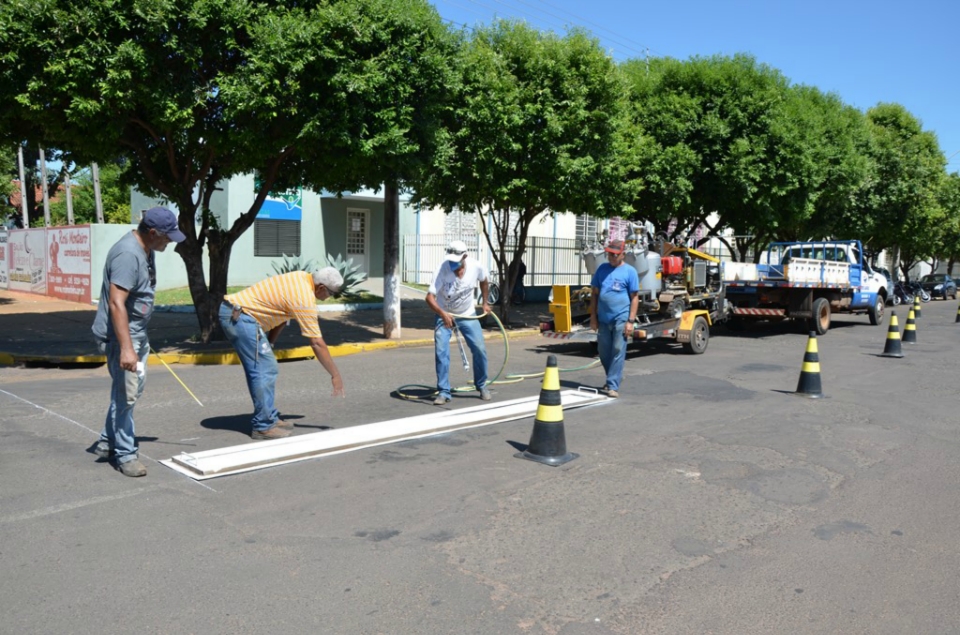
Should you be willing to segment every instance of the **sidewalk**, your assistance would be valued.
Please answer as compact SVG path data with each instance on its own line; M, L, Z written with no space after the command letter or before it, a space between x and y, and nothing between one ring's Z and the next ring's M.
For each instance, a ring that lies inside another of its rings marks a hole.
M104 356L97 354L90 330L97 307L32 294L0 290L0 330L5 336L0 346L0 366L23 365L80 365L105 363ZM320 327L334 357L387 348L433 345L434 313L424 304L415 299L405 299L401 311L401 339L388 340L383 337L383 309L320 312ZM229 364L238 363L232 348L226 340L205 344L195 341L200 331L195 313L166 311L158 307L151 320L149 330L151 346L166 363L197 364ZM511 338L538 335L540 317L548 314L546 303L511 308L511 324L506 333ZM279 360L312 359L312 352L295 323L284 330L274 347ZM488 339L502 337L496 322L490 321L485 333ZM151 355L150 364L161 363L156 355Z

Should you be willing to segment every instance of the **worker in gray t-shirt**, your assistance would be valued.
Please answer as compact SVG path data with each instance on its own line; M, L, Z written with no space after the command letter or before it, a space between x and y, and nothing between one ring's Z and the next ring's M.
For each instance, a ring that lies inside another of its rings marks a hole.
M100 459L111 459L115 467L126 476L144 476L147 470L139 460L134 428L133 409L144 388L147 360L150 349L146 328L153 310L156 280L154 251L163 251L170 242L182 242L186 238L179 228L177 215L165 208L157 207L146 211L137 229L125 235L108 252L104 269L102 289L92 330L102 352L106 354L108 368L112 381L110 405L95 453Z

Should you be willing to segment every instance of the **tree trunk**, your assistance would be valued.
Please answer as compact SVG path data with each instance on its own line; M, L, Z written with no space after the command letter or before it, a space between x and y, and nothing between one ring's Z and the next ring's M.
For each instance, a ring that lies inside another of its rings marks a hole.
M384 236L383 271L384 301L383 306L384 316L383 334L386 339L399 339L401 335L401 314L398 271L399 255L399 189L397 181L385 183L384 196Z

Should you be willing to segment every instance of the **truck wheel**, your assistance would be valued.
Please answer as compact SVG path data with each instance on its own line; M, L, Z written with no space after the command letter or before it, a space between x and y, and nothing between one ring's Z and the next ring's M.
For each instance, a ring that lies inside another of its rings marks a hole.
M694 320L690 335L690 341L683 343L683 348L687 353L696 354L701 354L707 349L709 338L709 327L706 319L701 315Z
M874 305L871 309L867 310L871 325L877 325L883 322L885 302L882 296L878 295Z
M829 330L831 319L831 310L829 302L824 298L815 298L812 308L813 318L808 320L808 325L809 329L819 335L823 335Z

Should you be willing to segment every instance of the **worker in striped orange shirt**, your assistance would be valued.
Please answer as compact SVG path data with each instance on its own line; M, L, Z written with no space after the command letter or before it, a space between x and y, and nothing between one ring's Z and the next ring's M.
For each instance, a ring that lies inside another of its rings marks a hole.
M243 367L254 408L251 437L255 439L275 439L290 436L292 425L282 419L274 404L275 389L278 367L272 347L288 320L296 320L304 336L308 338L317 360L331 376L334 397L344 397L342 379L320 331L316 303L338 293L343 283L342 275L331 266L312 272L297 271L270 277L240 292L225 296L219 312L219 319L224 332L236 351Z

